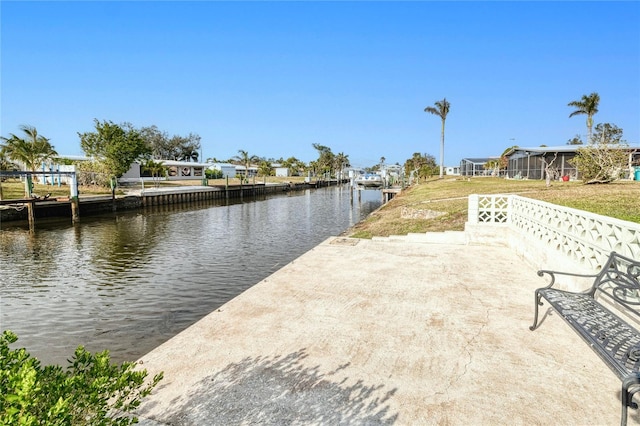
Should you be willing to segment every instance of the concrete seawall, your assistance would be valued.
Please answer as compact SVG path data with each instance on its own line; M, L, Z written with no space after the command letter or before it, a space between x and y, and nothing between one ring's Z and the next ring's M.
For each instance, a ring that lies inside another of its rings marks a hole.
M250 199L277 193L310 189L338 184L336 180L305 183L230 185L226 186L197 186L148 188L144 190L130 191L124 196L117 196L114 200L110 195L90 196L80 195L79 200L79 211L80 217L114 211L121 211L138 209L150 206L156 206L200 202L215 200L235 200ZM36 218L66 217L71 218L71 203L66 196L55 200L39 200L33 203ZM27 221L26 205L5 200L4 204L8 204L4 209L0 209L0 223L12 221Z
M538 331L528 331L533 319L534 290L546 283L510 249L503 246L424 243L415 236L382 241L330 238L138 360L151 374L163 370L166 377L140 409L142 425L317 424L396 424L400 425L461 424L547 425L552 424L617 424L620 420L620 382L587 346L555 315L547 315ZM638 424L638 413L631 409L629 424Z

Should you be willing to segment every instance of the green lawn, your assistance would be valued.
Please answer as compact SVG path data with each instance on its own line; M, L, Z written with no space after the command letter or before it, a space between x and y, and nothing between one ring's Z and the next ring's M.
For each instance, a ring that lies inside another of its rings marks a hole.
M472 194L516 194L557 204L629 221L640 223L640 181L623 181L598 185L586 185L581 182L554 182L547 188L544 181L530 180L507 180L499 178L446 178L441 180L437 179L411 186L362 222L353 227L347 234L354 237L367 238L374 236L403 235L412 232L420 232L454 230L463 230L467 218L468 196ZM443 213L435 219L415 219L403 218L403 212L412 212L426 210Z

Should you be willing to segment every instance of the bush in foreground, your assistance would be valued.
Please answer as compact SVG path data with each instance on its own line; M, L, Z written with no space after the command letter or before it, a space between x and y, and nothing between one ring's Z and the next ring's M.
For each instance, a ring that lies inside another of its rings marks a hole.
M137 418L130 414L162 379L162 373L158 374L150 382L146 380L148 374L146 370L135 370L135 362L124 362L120 366L111 364L108 351L91 354L81 346L77 348L66 370L57 365L46 366L42 367L39 360L33 357L24 349L11 349L9 345L18 341L17 336L10 331L4 331L0 338L0 424L23 425L126 425L137 423Z

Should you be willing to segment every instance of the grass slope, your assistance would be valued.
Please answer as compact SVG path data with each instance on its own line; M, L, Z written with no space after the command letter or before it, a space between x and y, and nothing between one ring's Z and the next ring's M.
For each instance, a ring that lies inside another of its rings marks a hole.
M360 238L370 238L374 236L404 235L415 232L434 232L448 230L463 230L467 220L468 196L472 194L515 194L633 222L640 223L640 181L623 181L602 185L585 185L580 182L554 182L547 188L544 181L528 180L510 180L483 177L481 178L447 178L440 180L431 180L408 188L367 218L347 231L345 235ZM433 218L421 218L437 212L440 216Z

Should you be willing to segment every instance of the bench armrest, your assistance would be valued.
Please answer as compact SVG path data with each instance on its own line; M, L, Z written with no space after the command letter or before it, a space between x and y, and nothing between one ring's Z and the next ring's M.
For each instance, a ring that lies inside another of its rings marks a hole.
M581 274L566 272L555 271L545 270L538 270L537 273L538 276L543 277L546 273L550 278L550 283L544 288L551 288L555 283L556 279L556 275L561 275L577 277L590 278L596 278L599 274Z

